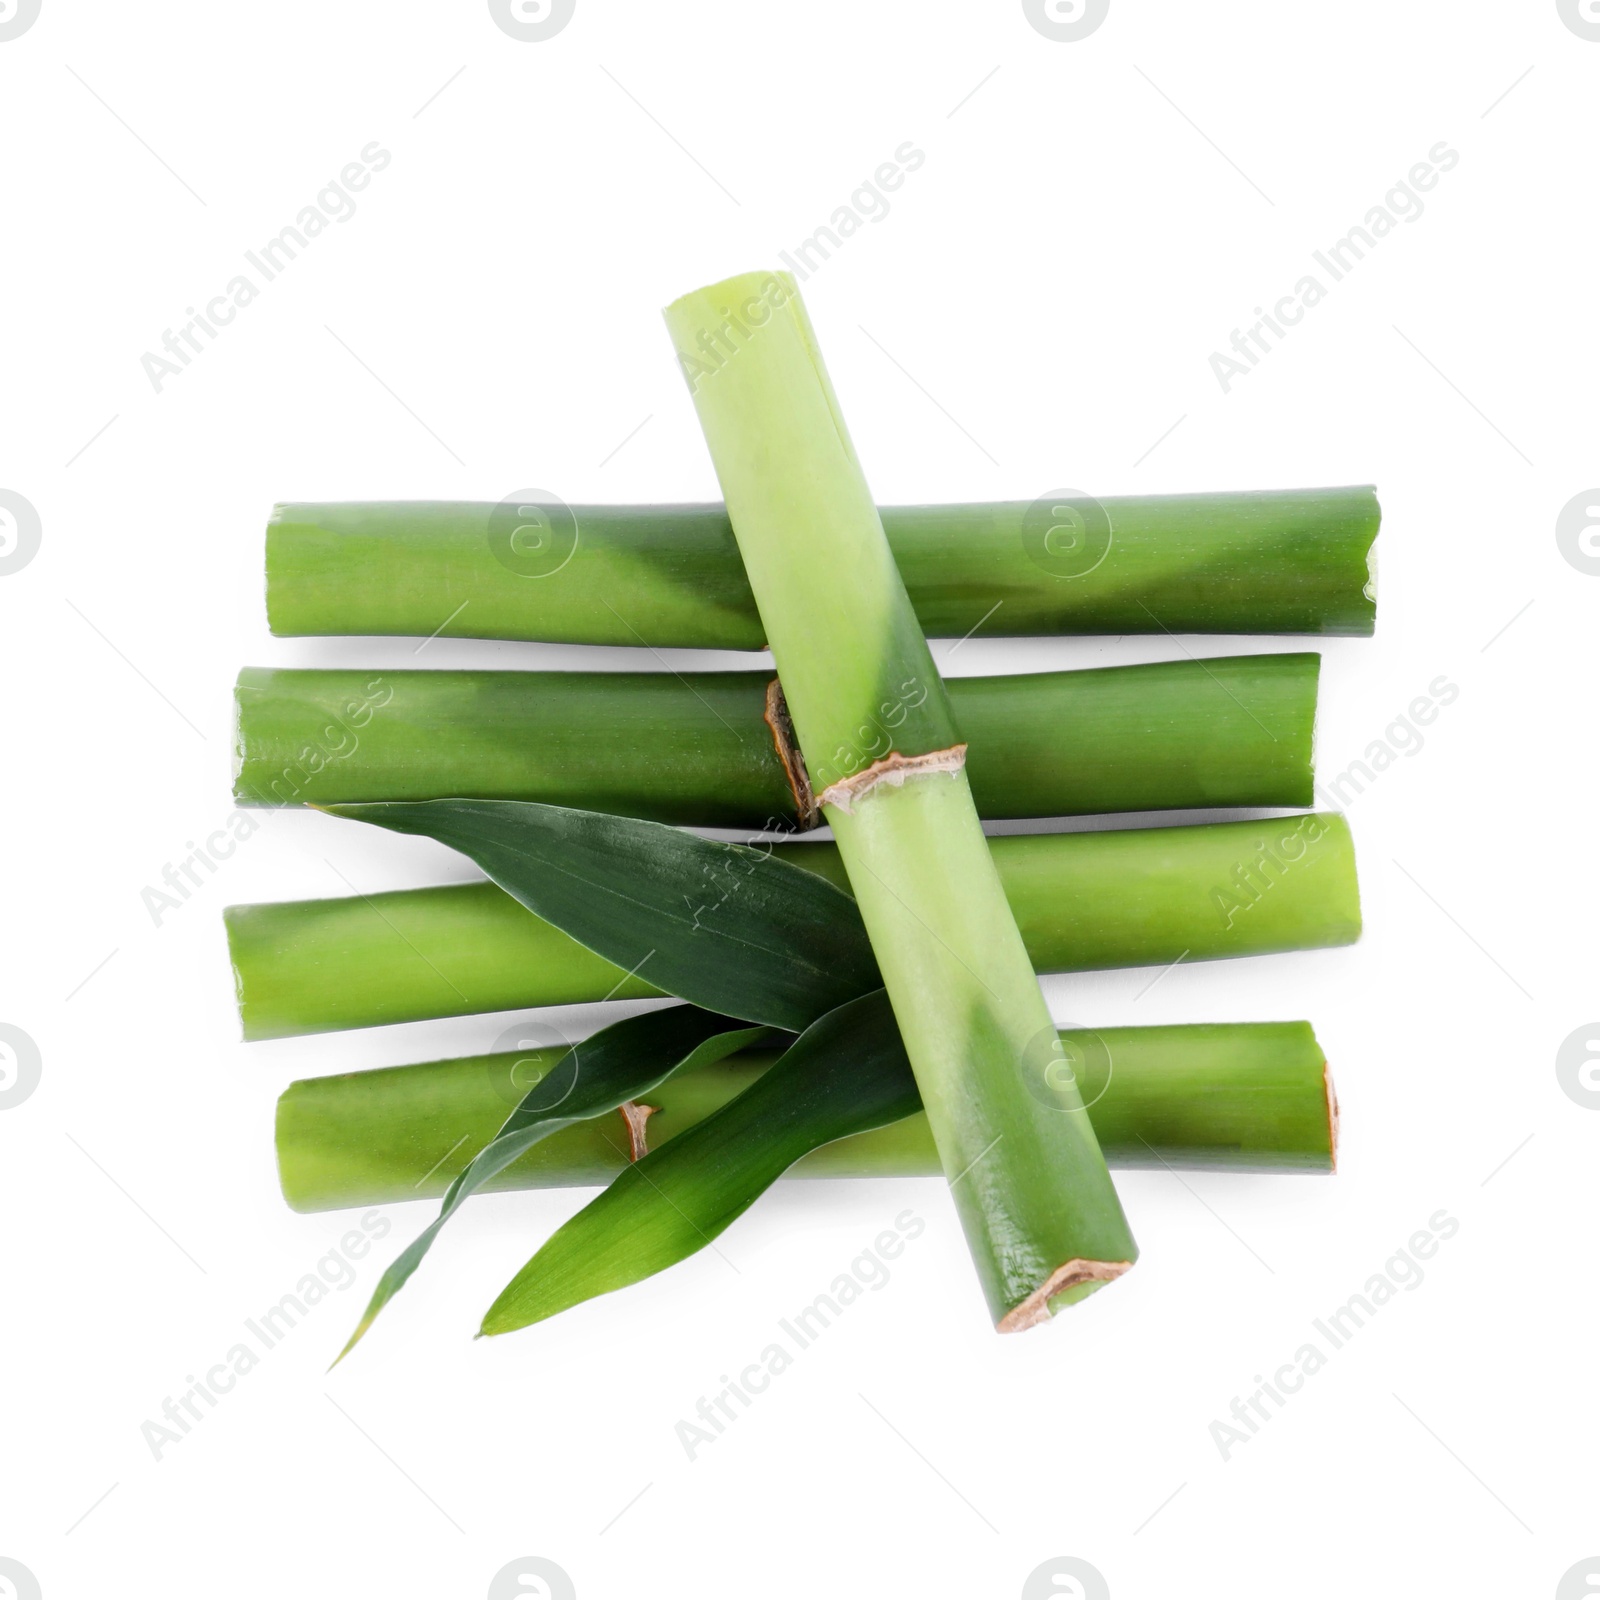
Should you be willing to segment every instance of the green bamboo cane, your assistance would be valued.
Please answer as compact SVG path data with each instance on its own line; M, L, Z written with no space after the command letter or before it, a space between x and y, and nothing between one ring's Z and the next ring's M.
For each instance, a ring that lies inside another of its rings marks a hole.
M1344 945L1358 938L1361 921L1353 845L1343 817L1330 813L1254 822L1001 837L989 840L996 867L1036 971L1076 971L1244 956ZM224 914L244 1036L252 1040L541 1006L658 997L661 991L618 968L536 916L492 883L474 882L351 897L232 906ZM777 854L847 886L835 845L794 841L773 846Z
M993 1320L1002 1332L1032 1326L1125 1273L1138 1253L1081 1099L1046 1100L1031 1081L1054 1060L1056 1032L973 806L954 714L886 540L792 277L754 273L691 293L666 310L810 774L865 922Z
M1086 1062L1085 1091L1106 1158L1119 1166L1326 1173L1334 1168L1336 1116L1326 1061L1308 1023L1187 1024L1063 1032L1064 1058ZM290 1085L277 1104L276 1143L282 1193L293 1210L309 1212L439 1197L455 1174L493 1137L511 1106L561 1058L562 1050L547 1047L301 1080ZM750 1051L709 1067L679 1073L649 1095L654 1109L640 1134L642 1112L592 1119L554 1133L484 1185L486 1191L609 1184L647 1138L652 1149L704 1120L754 1083L776 1059L777 1051ZM885 1127L837 1141L803 1157L790 1174L802 1177L930 1176L941 1170L926 1117L920 1113Z
M640 673L245 669L236 684L236 797L241 803L270 805L458 797L524 799L678 823L753 829L814 826L816 806L791 742L770 673ZM1200 807L1289 807L1309 804L1319 656L1285 653L950 681L949 687L960 731L971 747L970 782L985 818L1074 815Z
M411 634L628 645L759 649L765 637L723 505L567 506L538 490L497 502L286 503L275 507L266 535L267 614L275 634ZM883 508L883 524L922 626L930 636L1191 632L1370 635L1376 610L1369 559L1380 521L1374 490L1360 487L1098 499L1052 488L1033 501Z

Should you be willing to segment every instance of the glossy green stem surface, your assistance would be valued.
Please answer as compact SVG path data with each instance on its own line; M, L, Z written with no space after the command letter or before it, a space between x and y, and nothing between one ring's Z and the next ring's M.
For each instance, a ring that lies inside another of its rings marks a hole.
M236 799L245 804L333 803L462 797L530 800L689 825L779 829L799 825L795 796L766 718L771 674L245 669L236 686ZM1302 651L1075 671L948 680L956 722L969 747L968 774L980 815L992 819L1208 807L1290 807L1310 804L1319 656Z
M984 837L964 766L966 744L886 537L796 283L786 274L750 273L702 288L674 302L663 312L706 439L813 785L838 843L992 1318L1001 1332L1031 1327L1126 1271L1138 1253L1090 1123L1069 1076L1052 1100L1035 1092L1032 1073L1045 1071L1056 1033Z
M1098 499L1044 485L1035 501L882 508L882 523L925 633L937 637L1185 632L1370 635L1376 615L1368 560L1381 515L1371 486ZM276 506L266 534L267 607L273 633L432 635L620 645L761 648L765 637L723 505L571 506L537 495L503 502L291 502Z
M1333 1169L1335 1133L1325 1059L1308 1023L1294 1022L1073 1030L1061 1035L1065 1055L1077 1065L1100 1141L1109 1161L1121 1166L1325 1173ZM437 1197L499 1127L511 1107L562 1055L552 1047L344 1074L293 1082L278 1101L276 1140L282 1192L294 1210L316 1211ZM575 1124L538 1144L484 1187L495 1190L607 1184L628 1162L629 1136L622 1116L615 1115ZM941 1170L926 1117L920 1113L880 1129L840 1140L800 1159L792 1177L932 1176ZM777 1057L763 1050L677 1075L652 1092L648 1137L652 1149L701 1121L748 1088Z
M1257 821L1167 828L1005 836L989 840L996 867L1036 971L1067 971L1153 965L1344 945L1359 937L1361 921L1353 846L1345 819L1331 813ZM533 914L492 883L476 882L342 898L233 906L224 913L245 1038L253 1040L540 1006L657 997L661 991L627 974ZM848 888L836 847L822 841L774 845L777 853Z

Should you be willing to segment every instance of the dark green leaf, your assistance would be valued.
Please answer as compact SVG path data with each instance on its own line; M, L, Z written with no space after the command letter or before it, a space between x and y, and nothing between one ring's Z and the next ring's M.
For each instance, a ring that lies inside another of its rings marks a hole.
M334 814L431 837L471 857L493 880L533 912L623 969L697 1005L747 1020L795 1030L882 982L854 900L829 882L758 848L709 840L657 823L529 802L453 800L327 806Z
M373 1321L419 1266L444 1224L474 1191L542 1139L575 1122L606 1113L648 1092L681 1068L711 1064L768 1036L765 1028L739 1026L733 1019L688 1006L675 1006L622 1020L574 1047L523 1098L492 1141L483 1148L446 1191L438 1217L385 1270L358 1325L334 1364L343 1359L372 1325Z
M498 1335L543 1320L595 1296L633 1284L684 1259L715 1239L803 1154L837 1139L896 1121L920 1109L918 1092L887 997L881 989L837 1008L812 1025L774 1066L741 1095L622 1172L606 1190L556 1232L506 1287L484 1318L481 1332Z

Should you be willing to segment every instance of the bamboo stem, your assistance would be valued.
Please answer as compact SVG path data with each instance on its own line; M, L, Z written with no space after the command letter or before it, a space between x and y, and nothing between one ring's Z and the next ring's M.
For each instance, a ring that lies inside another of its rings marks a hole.
M1063 504L1052 492L1032 502L884 507L882 523L925 632L936 637L1183 632L1371 635L1375 611L1368 557L1379 527L1379 507L1370 486L1300 490L1087 499ZM267 606L273 633L280 634L434 635L579 643L757 649L765 637L723 505L551 506L519 517L516 499L498 504L461 502L286 503L275 507L266 535ZM1086 559L1105 553L1090 571L1060 529L1081 517Z
M245 669L236 685L236 799L245 804L332 803L460 797L531 800L684 824L768 830L814 824L816 814L802 774L798 794L775 741L770 673L637 673ZM961 734L970 746L969 777L980 814L990 819L1208 807L1290 807L1310 804L1319 656L1285 652L1067 672L951 680L948 686Z
M1061 1034L1065 1057L1083 1063L1080 1076L1106 1158L1118 1166L1327 1173L1336 1155L1325 1059L1307 1023L1253 1023L1072 1030ZM562 1057L558 1048L472 1057L303 1080L290 1085L278 1102L276 1137L282 1191L291 1208L307 1212L439 1197L457 1172L494 1136L509 1108ZM487 1191L604 1185L628 1164L631 1148L627 1120L620 1115L576 1124L541 1142L486 1185ZM940 1169L926 1115L921 1114L825 1146L802 1159L790 1172L800 1178L935 1175ZM774 1051L753 1051L671 1078L652 1093L647 1136L652 1149L697 1124L751 1086L777 1058Z
M998 837L988 844L1036 971L1068 971L1166 964L1344 945L1359 937L1361 922L1353 846L1344 818L1330 813L1255 822ZM491 882L474 882L354 897L232 906L224 914L245 1039L255 1040L540 1006L659 997L660 991L619 969L525 909ZM847 886L836 846L821 841L774 845L778 855Z
M870 496L794 280L771 273L746 275L686 295L666 312L815 789L834 833L879 966L992 1317L1002 1332L1032 1326L1126 1272L1138 1254L1081 1098L1030 1093L1057 1036L985 840L964 769L965 745Z

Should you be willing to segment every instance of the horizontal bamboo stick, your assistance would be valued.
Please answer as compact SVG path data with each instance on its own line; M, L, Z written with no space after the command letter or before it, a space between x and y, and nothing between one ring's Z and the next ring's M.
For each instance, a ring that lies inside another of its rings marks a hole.
M1073 1030L1063 1034L1064 1057L1074 1064L1105 1156L1115 1165L1327 1173L1334 1166L1336 1123L1325 1059L1308 1023L1296 1022ZM300 1212L436 1197L497 1130L509 1109L562 1055L544 1048L352 1073L293 1082L278 1102L276 1135L280 1178L286 1201ZM485 1187L498 1190L607 1184L628 1162L628 1123L619 1115L573 1125L538 1144ZM790 1174L805 1177L932 1175L941 1170L925 1117L920 1113L881 1129L843 1139L803 1157ZM776 1057L764 1050L675 1076L653 1093L647 1136L652 1149L699 1122L752 1084Z
M1356 940L1361 923L1353 847L1347 825L1337 813L1185 827L1006 836L989 840L994 860L1035 969L1049 972L1150 965L1336 946ZM475 882L355 897L235 906L224 912L245 1038L260 1039L537 1006L659 996L660 991L617 968L528 911L492 883ZM825 842L794 842L772 847L784 857L847 886L835 847Z
M275 635L433 635L626 645L760 649L765 636L722 505L566 506L535 491L500 502L289 502L275 507L266 535L268 620ZM1184 632L1370 635L1376 610L1369 559L1381 515L1371 486L1299 490L1094 499L1052 489L1033 501L882 508L883 525L924 632L935 637Z
M776 740L770 673L645 673L245 669L236 684L236 799L246 804L332 803L460 797L532 800L676 823L758 829L814 825L804 776L792 781ZM1208 807L1295 807L1313 798L1312 750L1320 656L1302 651L1076 671L947 680L957 720L969 747L968 774L980 814L990 819ZM889 749L894 729L887 724L866 739Z

